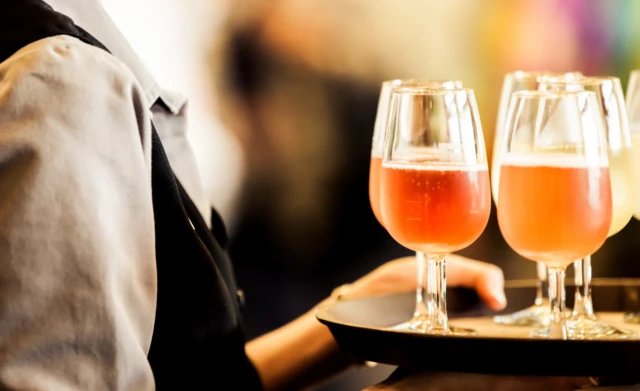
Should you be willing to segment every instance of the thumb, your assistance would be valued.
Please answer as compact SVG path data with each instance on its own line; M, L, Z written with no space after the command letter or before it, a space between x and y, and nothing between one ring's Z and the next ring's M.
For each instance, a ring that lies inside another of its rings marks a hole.
M502 271L498 268L487 268L482 269L478 274L475 286L477 292L481 299L487 303L492 310L501 310L505 308L507 303L504 291L504 277Z
M491 309L496 310L503 310L506 306L506 298L504 294L504 278L502 270L498 267L492 264L473 260L456 255L452 255L447 261L447 276L448 282L453 286L460 286L475 289L479 297L488 304Z

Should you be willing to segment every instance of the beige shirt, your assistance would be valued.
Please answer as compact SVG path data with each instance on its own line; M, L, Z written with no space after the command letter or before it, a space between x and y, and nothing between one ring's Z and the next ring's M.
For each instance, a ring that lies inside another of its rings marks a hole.
M69 37L55 37L29 44L0 65L0 390L153 390L155 386L147 357L155 318L156 284L154 228L150 176L150 146L151 114L148 106L155 90L149 80L138 80L126 65L104 51Z
M97 0L46 0L54 9L67 15L104 44L113 55L69 37L53 37L29 44L0 65L0 390L151 391L156 387L147 357L155 320L156 286L155 239L150 177L150 135L152 118L173 169L208 222L211 204L204 195L194 156L186 136L187 99L159 88Z
M99 4L92 0L48 0L53 8L69 16L107 46L114 56L69 37L55 37L39 41L22 49L0 65L0 302L0 390L155 390L153 376L146 357L150 345L155 315L156 285L154 229L150 177L150 134L152 117L175 172L208 221L210 207L203 193L193 154L186 137L185 117L187 106L185 98L163 90L153 80Z
M208 222L211 207L203 192L194 157L186 136L186 99L159 87L96 0L47 0L54 9L69 16L103 43L113 55L73 38L60 36L29 44L0 65L0 389L58 391L151 391L156 388L147 356L153 332L157 291L153 212L150 177L151 142L150 137L152 119L161 138L173 169Z

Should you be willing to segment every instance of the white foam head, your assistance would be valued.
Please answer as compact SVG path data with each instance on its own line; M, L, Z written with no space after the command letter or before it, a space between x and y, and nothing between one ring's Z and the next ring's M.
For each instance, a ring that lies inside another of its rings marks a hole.
M580 154L544 153L507 153L502 158L500 164L502 165L534 167L542 166L549 167L574 168L606 167L608 164L606 160L589 158Z

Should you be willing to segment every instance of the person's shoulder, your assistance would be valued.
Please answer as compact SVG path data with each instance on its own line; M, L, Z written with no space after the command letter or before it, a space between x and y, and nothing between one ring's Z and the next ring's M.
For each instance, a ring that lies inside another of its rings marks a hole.
M21 48L5 61L0 64L0 87L3 91L2 95L12 94L15 102L22 102L21 104L32 104L47 97L54 97L61 108L71 105L83 107L87 110L104 110L114 105L118 106L135 104L141 107L148 107L146 98L133 72L122 62L105 50L70 36L60 35L37 40ZM51 108L56 102L47 102Z
M116 132L146 132L149 121L146 98L134 75L126 65L105 50L91 45L73 37L61 35L37 40L22 47L0 65L0 126L4 121L25 120L29 125L58 123L63 125L55 128L63 130L65 134L82 134L100 129L106 134L112 135ZM56 137L61 133L53 131L46 126L39 126L47 137ZM110 127L105 124L119 124Z
M104 50L67 35L59 35L38 40L23 47L6 60L0 64L0 80L6 82L19 79L27 75L37 77L45 81L53 81L67 85L76 85L85 87L89 84L107 81L113 86L130 86L137 83L136 78L128 67L114 56Z

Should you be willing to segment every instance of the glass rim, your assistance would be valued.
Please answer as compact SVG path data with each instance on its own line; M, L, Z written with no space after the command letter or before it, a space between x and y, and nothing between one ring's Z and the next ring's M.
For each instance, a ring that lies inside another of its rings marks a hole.
M523 79L529 77L554 76L562 76L570 74L577 74L582 75L582 72L578 71L566 71L564 72L558 71L542 70L532 71L516 70L507 73L507 77L508 76L514 77L518 79Z
M443 95L450 94L454 94L464 92L468 94L473 94L473 89L465 87L441 88L423 86L425 87L400 86L396 86L392 91L394 95L405 95L428 96Z
M512 93L512 98L514 97L526 99L545 98L557 98L576 97L582 95L590 97L596 98L596 93L592 91L586 91L582 90L578 91L559 91L547 90L543 91L539 90L520 90Z
M620 78L615 76L584 76L579 79L573 80L554 79L544 80L540 83L563 85L601 85L611 83L620 83Z
M434 84L455 83L459 83L461 86L463 81L455 79L439 79L417 78L408 78L404 79L399 78L383 81L381 85L391 87L414 86L418 86L422 83L426 84L429 83Z

